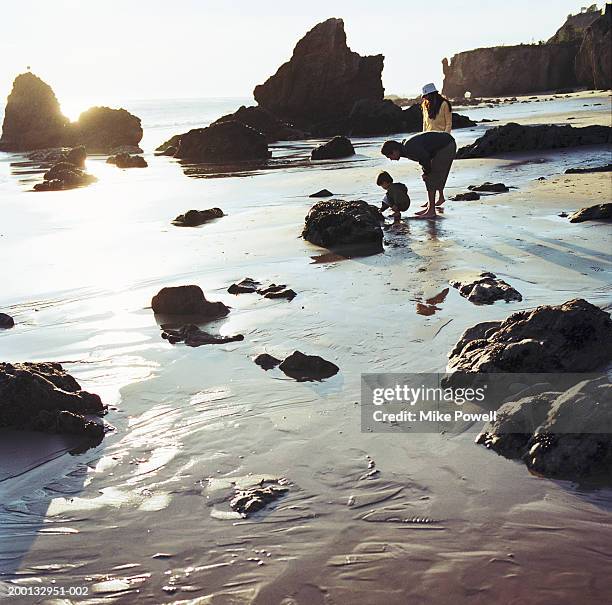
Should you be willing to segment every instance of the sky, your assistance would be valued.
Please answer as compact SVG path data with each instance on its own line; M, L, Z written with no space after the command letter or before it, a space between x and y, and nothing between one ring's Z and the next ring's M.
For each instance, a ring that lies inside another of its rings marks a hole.
M52 0L5 0L2 4L2 33L0 37L0 99L6 98L16 75L30 68L52 86L63 107L76 111L93 104L136 99L219 97L249 97L255 85L262 82L290 57L295 43L315 24L330 17L343 17L349 46L361 54L385 54L383 81L387 94L414 95L426 81L442 85L441 60L461 51L479 47L535 41L551 37L570 12L577 13L583 5L575 0L390 0L376 2L369 0L247 1L169 0Z

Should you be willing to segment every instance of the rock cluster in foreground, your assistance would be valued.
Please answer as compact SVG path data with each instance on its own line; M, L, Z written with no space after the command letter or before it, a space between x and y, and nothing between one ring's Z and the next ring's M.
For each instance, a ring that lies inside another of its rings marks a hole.
M602 476L609 481L612 477L612 386L607 376L583 381L563 392L553 390L551 385L541 385L536 393L519 394L514 400L505 403L497 410L497 420L486 425L475 441L510 459L522 459L530 470L544 476L569 479L581 479Z
M449 355L448 372L463 373L560 373L571 372L576 373L592 371L603 367L612 361L612 320L608 313L582 299L574 299L559 305L543 305L531 310L514 313L503 321L482 322L466 330Z
M348 201L332 199L316 203L311 209L305 219L305 224L302 234L304 239L314 244L331 249L346 246L352 246L373 251L382 251L383 232L381 226L384 218L376 207L361 200Z
M62 161L52 166L48 171L44 173L43 182L34 185L34 191L55 191L71 189L86 186L97 181L96 177L87 173L83 169L68 161Z
M577 223L595 220L612 220L612 203L606 203L583 208L570 215L569 220L572 223Z
M320 356L303 354L299 351L296 351L284 360L280 360L266 353L260 354L254 358L254 362L263 369L267 371L277 367L288 376L300 381L320 381L335 375L339 370L338 366Z
M103 424L87 420L86 415L104 416L106 409L98 395L83 391L77 381L63 369L59 363L0 363L0 427L9 427L24 430L82 435L96 439L101 438L104 434Z

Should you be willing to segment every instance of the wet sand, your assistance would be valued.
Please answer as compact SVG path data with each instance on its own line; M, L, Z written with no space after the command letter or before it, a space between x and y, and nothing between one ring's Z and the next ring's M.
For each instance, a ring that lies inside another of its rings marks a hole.
M117 428L95 449L71 456L72 443L44 436L17 459L14 433L0 440L0 595L13 586L86 586L90 603L166 602L291 604L364 603L599 603L610 590L612 490L537 478L523 467L473 444L474 434L372 434L360 432L360 373L365 372L444 372L447 354L467 326L542 304L556 304L578 296L612 309L609 224L571 224L558 213L610 200L610 174L564 175L566 167L608 164L611 153L601 146L455 162L447 191L448 197L486 180L516 186L510 193L483 197L477 202L448 202L439 221L407 221L403 233L385 235L385 252L374 257L339 259L299 238L304 216L315 201L307 196L325 186L341 198L378 202L383 195L373 182L382 168L408 185L415 209L425 197L417 165L384 161L378 139L356 139L358 157L347 161L310 164L305 158L314 141L275 145L273 154L279 165L225 178L188 178L178 162L148 154L149 170L121 171L93 157L87 169L100 178L94 186L68 192L24 193L35 177L0 156L0 186L3 209L0 250L11 277L3 285L0 309L14 316L17 327L0 335L3 361L59 360L88 390L99 393L112 408L106 419ZM200 284L210 300L221 300L233 308L229 316L206 326L211 332L246 335L243 342L195 348L167 344L149 307L151 298L162 286ZM282 358L296 349L325 357L340 366L340 373L323 383L295 382L276 369L265 373L251 359L263 351ZM449 281L482 270L492 271L522 292L523 302L475 307L453 289L441 296ZM235 519L227 505L233 483L248 486L264 478L287 477L290 493L249 519ZM512 108L533 108L542 123L580 113L609 125L609 95L591 97L603 106L544 113L546 102L488 109L486 117L512 119ZM285 283L299 294L292 302L226 293L227 286L247 275L263 282ZM222 208L228 216L196 229L175 228L169 222L187 209ZM455 133L461 146L483 133L484 126ZM465 110L476 117L486 109Z

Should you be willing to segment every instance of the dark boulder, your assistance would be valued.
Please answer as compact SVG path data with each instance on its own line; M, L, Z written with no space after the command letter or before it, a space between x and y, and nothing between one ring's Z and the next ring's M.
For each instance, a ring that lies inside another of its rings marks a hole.
M497 420L486 425L475 441L510 459L522 459L530 470L544 476L562 479L572 479L603 478L610 482L612 465L612 386L607 376L595 379L582 381L565 391L549 391L520 398L503 404L497 412Z
M93 107L80 114L76 126L76 141L86 147L88 153L109 153L115 148L125 145L138 146L143 136L143 132L140 119L124 109L112 109L108 107Z
M459 290L460 294L471 302L478 305L487 304L492 304L497 301L502 300L506 302L518 301L522 301L522 297L520 293L506 282L498 278L494 274L487 272L483 272L475 279L464 281L451 281L450 285Z
M612 220L612 203L601 204L583 208L570 215L569 220L572 223L577 223L595 220Z
M82 169L85 167L85 163L87 156L86 148L82 145L71 149L65 154L65 161L77 167Z
M79 384L71 375L67 374L59 363L0 363L0 427L9 427L24 430L31 430L52 433L66 433L82 435L96 439L103 437L104 429L102 424L88 420L85 415L103 416L107 411L99 396L82 390Z
M243 341L245 337L241 334L230 336L224 336L216 335L203 331L196 325L192 324L187 324L178 329L171 329L167 328L162 331L162 338L173 344L184 342L187 346L194 347L210 344L224 344L232 342Z
M297 293L293 290L289 288L284 284L271 284L265 288L261 288L256 291L265 298L272 299L286 299L290 301L297 296Z
M380 212L376 207L361 200L348 201L332 199L319 202L312 207L305 219L305 224L302 234L304 239L314 244L328 248L351 246L367 248L378 251L382 251L383 232L381 226L383 218Z
M229 121L214 124L206 128L194 129L184 134L180 134L174 157L195 162L208 162L212 163L233 161L264 160L270 157L266 137L252 128L241 123ZM169 145L163 153L166 154L167 150L175 145Z
M221 302L211 302L206 299L203 292L199 286L195 285L186 285L188 286L165 287L157 294L152 298L151 305L154 313L170 315L198 315L204 317L221 317L229 314L229 308Z
M267 371L272 369L278 366L281 362L281 360L274 357L266 353L263 353L254 358L254 362L263 369Z
M406 131L405 119L405 112L398 106L390 100L370 99L362 99L356 101L348 117L348 128L347 132L354 136L368 136L389 134Z
M311 198L315 198L332 197L334 194L325 188L314 193L309 196Z
M243 490L238 490L230 502L230 507L234 510L240 513L244 518L250 514L262 509L268 504L276 500L285 494L290 488L278 484L272 485L267 482L262 481L261 485Z
M9 315L4 313L0 313L0 329L9 329L13 327L14 327L15 323L13 318Z
M261 285L261 283L249 277L245 277L240 282L232 284L228 289L228 293L232 294L253 293L257 291Z
M241 123L263 134L266 138L268 142L295 140L303 139L307 138L308 133L294 127L290 124L277 118L269 111L261 107L249 106L251 107L241 106L236 112L229 114L218 119L213 124L231 121Z
M486 131L484 135L476 140L473 144L460 148L456 154L458 159L487 157L492 155L510 152L563 148L589 145L610 144L612 140L612 127L596 125L583 127L573 127L569 125L541 125L527 126L514 123L504 125L495 127Z
M473 191L457 194L450 199L456 201L474 201L480 199L480 195Z
M173 135L170 139L169 139L157 147L155 151L156 155L174 156L178 148L182 134Z
M465 332L449 356L448 371L462 373L557 373L572 372L576 373L592 371L604 366L612 361L612 320L608 313L582 299L575 299L556 306L543 305L531 310L516 312L496 326L488 323L479 331L477 326Z
M220 208L211 208L204 210L190 210L183 214L177 216L172 222L172 225L184 227L193 227L198 226L215 219L225 216L223 212Z
M53 166L45 173L43 182L35 184L33 188L36 191L54 191L63 190L86 186L96 181L96 177L87 173L73 164L66 162L59 162Z
M331 119L343 118L349 114L355 102L361 99L383 100L384 92L381 77L384 59L382 55L363 57L348 48L342 19L331 18L315 26L296 45L290 60L282 65L265 83L255 87L254 96L258 104L276 116L292 121L300 126L319 123Z
M341 136L336 136L326 143L319 146L312 150L311 155L311 160L321 160L345 158L355 154L354 148L351 142L347 137Z
M589 173L604 172L608 172L612 171L612 163L608 163L610 164L600 166L585 168L570 168L565 170L565 174L578 174Z
M509 187L502 183L496 183L486 182L480 185L472 185L468 186L468 190L476 192L498 193L509 192Z
M297 350L288 357L279 365L279 369L289 376L299 381L322 380L330 377L336 374L339 370L338 366L316 355L306 355Z
M120 168L143 168L149 166L143 156L135 155L131 155L128 153L120 153L118 154L109 156L106 161L107 163L115 165Z
M453 112L452 115L452 129L459 129L471 127L477 125L477 122L474 121L467 116Z

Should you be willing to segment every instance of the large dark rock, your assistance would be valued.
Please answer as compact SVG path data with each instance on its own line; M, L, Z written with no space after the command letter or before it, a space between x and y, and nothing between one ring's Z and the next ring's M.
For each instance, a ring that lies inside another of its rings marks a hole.
M315 160L338 159L351 156L355 154L354 148L351 142L347 137L341 136L336 136L326 143L318 146L311 151L311 159Z
M363 57L348 48L342 19L331 18L315 26L298 42L289 61L285 63L265 83L255 87L254 96L258 104L276 116L292 121L299 126L319 123L330 119L341 118L349 114L355 102L361 99L383 100L384 92L381 76L384 59L382 55Z
M70 189L86 186L96 181L96 177L87 173L73 164L65 161L53 165L45 174L43 182L35 184L33 188L36 191L54 191Z
M259 366L266 371L270 370L278 366L282 361L266 353L262 353L264 354L260 354L254 358L254 362Z
M282 371L287 375L297 380L303 381L314 380L322 380L330 377L336 374L339 370L338 366L316 355L306 355L298 351L296 351L285 359L278 367Z
M569 221L573 223L577 223L594 220L612 220L612 203L603 203L605 204L596 205L580 209L569 216Z
M206 128L193 129L186 133L174 137L158 148L165 156L174 150L173 157L198 162L207 162L211 163L254 160L263 160L269 158L271 154L268 149L267 139L264 135L250 127L238 122L228 121L213 124Z
M480 330L477 326L466 331L449 355L449 371L461 373L555 373L572 372L576 373L592 371L604 366L612 361L612 320L609 314L582 299L575 299L558 306L539 306L532 310L515 313L499 324L487 322Z
M151 305L154 313L170 315L197 315L205 317L221 317L229 314L229 308L221 302L211 302L206 299L203 292L199 286L193 285L185 286L165 287L152 298Z
M204 210L190 210L183 214L177 216L172 222L172 225L184 227L195 227L215 219L223 217L224 215L223 211L219 208L211 208Z
M141 140L143 135L141 120L124 109L113 109L106 107L93 107L80 114L77 124L77 142L84 145L89 153L107 153L116 148L124 145L137 146Z
M483 272L477 278L464 281L451 281L450 285L459 290L460 294L471 302L478 305L487 304L492 304L497 301L502 300L506 302L518 301L522 301L522 297L520 293L506 282L496 277L495 273Z
M460 148L457 153L458 159L486 157L497 154L510 152L549 149L564 148L588 145L610 144L612 140L612 127L596 125L584 127L573 127L569 125L541 125L527 126L514 123L495 127L486 131L484 135L476 140L473 144Z
M305 224L302 234L304 239L314 244L328 248L351 246L362 247L378 251L382 251L383 232L381 226L383 219L382 215L376 207L360 200L348 201L333 199L319 202L312 207L305 219Z
M498 193L508 192L510 188L503 183L496 183L486 182L480 185L472 185L468 186L468 189L475 192Z
M497 420L486 425L475 441L508 458L522 459L531 470L539 474L555 478L580 479L595 477L612 479L612 386L606 376L596 379L583 381L563 392L551 390L519 398L502 405L497 412Z
M409 131L406 124L405 113L402 109L390 100L370 99L361 99L355 103L348 117L348 132L353 136L365 136L382 135Z
M261 107L252 106L248 107L242 105L236 112L229 114L218 119L213 124L231 121L241 123L263 134L269 143L282 140L297 140L307 138L307 133L294 127L290 124L277 118L269 111Z
M576 71L579 82L586 87L600 89L608 89L612 87L612 5L608 2L604 14L591 24L586 30L578 53L576 57Z
M98 439L104 435L103 425L86 419L85 415L103 416L107 411L99 396L82 390L79 384L71 375L67 374L59 363L0 363L0 427L5 427L54 433L66 433L82 435Z
M118 154L109 156L106 161L107 163L115 165L120 168L129 168L138 167L143 168L149 166L143 156L136 155L132 155L128 153L120 153Z
M8 97L5 111L0 144L0 151L21 151L64 146L69 136L69 120L61 112L60 105L51 87L32 73L28 72L18 75L14 81L12 90Z
M9 329L13 327L14 327L15 323L13 318L9 315L4 313L0 313L0 329Z
M112 109L105 107L94 107L81 114L77 122L72 123L61 112L59 103L51 87L32 73L28 72L17 76L14 82L12 91L8 97L0 143L0 151L23 151L84 145L88 152L108 153L115 147L123 145L137 146L143 134L139 119L123 109Z

